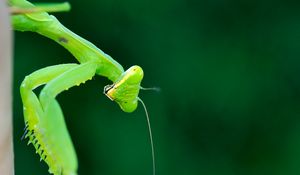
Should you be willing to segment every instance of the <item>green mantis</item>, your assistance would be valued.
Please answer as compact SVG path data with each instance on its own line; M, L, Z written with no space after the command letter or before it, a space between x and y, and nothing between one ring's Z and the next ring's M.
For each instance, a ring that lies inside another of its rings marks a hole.
M17 9L12 14L12 24L14 29L20 31L29 31L38 33L53 40L65 48L76 58L79 63L55 65L40 69L25 77L21 85L20 89L23 106L25 125L25 130L24 137L29 139L29 143L32 143L41 159L45 161L49 167L49 172L55 175L76 175L78 165L75 151L70 137L68 133L61 108L55 98L58 94L74 86L78 86L96 75L105 76L114 83L110 85L105 86L104 93L108 98L116 102L124 112L133 112L137 107L139 100L145 108L146 113L151 143L153 163L153 174L155 174L155 168L153 144L150 124L147 111L143 102L139 99L138 95L141 88L141 82L143 78L143 71L141 67L137 66L133 66L125 72L121 65L108 55L86 40L82 38L63 26L54 16L48 14L46 11L53 11L57 10L48 6L36 6L25 0L10 0L9 4L12 9ZM38 97L33 91L35 88L44 85Z

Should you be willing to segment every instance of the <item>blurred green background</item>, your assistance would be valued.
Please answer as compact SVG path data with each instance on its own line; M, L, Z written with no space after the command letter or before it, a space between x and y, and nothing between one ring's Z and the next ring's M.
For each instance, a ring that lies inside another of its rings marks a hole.
M68 13L54 14L62 23L76 33L86 38L114 58L127 69L131 65L137 64L144 68L145 76L142 85L146 87L159 86L163 90L159 93L143 91L139 95L147 105L151 118L157 162L157 175L300 175L300 5L300 1L284 0L255 0L249 1L227 0L112 0L71 0L72 10ZM111 82L102 77L97 77L80 87L75 87L59 95L58 99L62 107L79 158L79 175L151 175L151 154L145 115L141 105L135 113L127 114L121 111L118 106L102 94L103 87ZM53 41L33 33L25 33L15 32L14 90L14 140L16 175L37 175L47 174L47 166L40 162L32 146L26 146L26 141L20 141L24 127L21 102L19 94L19 86L24 77L35 70L51 65L74 62L76 61L67 51Z

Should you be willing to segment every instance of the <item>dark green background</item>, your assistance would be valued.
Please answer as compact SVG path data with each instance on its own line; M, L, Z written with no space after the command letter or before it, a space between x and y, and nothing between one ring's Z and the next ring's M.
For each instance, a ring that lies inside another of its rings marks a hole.
M100 0L72 0L72 11L68 13L55 14L62 23L76 33L86 38L114 58L127 69L131 65L137 64L144 68L145 75L142 85L146 87L159 86L163 90L159 93L141 91L140 96L147 105L151 117L157 160L157 175L300 175L300 10L300 2L295 0L253 0L249 1L229 0ZM133 114L127 114L121 111L118 106L102 94L103 87L111 82L102 77L96 77L82 86L73 88L59 95L58 99L63 109L70 133L78 154L80 175L151 175L151 153L144 111L141 106ZM16 175L38 175L47 174L47 166L40 162L32 146L27 146L25 141L20 141L24 127L21 102L19 94L19 85L24 77L35 70L51 65L74 62L74 58L58 44L37 34L15 32L14 91L14 140Z

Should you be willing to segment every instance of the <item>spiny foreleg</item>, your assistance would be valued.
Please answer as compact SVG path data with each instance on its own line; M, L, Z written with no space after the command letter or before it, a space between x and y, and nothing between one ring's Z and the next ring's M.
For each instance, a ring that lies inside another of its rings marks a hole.
M52 173L57 174L70 175L76 172L77 168L77 160L73 151L73 146L71 142L65 138L69 138L68 132L66 131L64 122L62 117L58 117L60 112L61 111L55 110L59 108L56 102L55 98L59 93L79 84L83 83L88 80L92 79L96 72L97 64L94 62L88 62L77 66L63 73L52 80L46 84L46 85L42 90L39 97L40 101L41 107L44 113L44 118L42 123L47 126L47 140L51 145L52 157L56 161L52 163Z
M22 83L20 88L22 101L24 106L23 109L24 110L25 130L24 137L29 137L29 143L33 144L37 152L40 156L49 166L49 171L52 169L58 169L56 168L52 168L53 160L52 156L48 156L51 154L51 145L48 141L48 134L49 126L51 126L51 122L47 123L45 122L46 116L40 104L39 100L33 91L37 87L47 83L53 79L59 76L63 73L73 68L78 66L78 64L61 64L63 65L50 66L39 70L34 72L26 77ZM58 118L60 122L55 122L64 126L63 115L59 106L55 99L50 106L52 112L51 114L54 118ZM70 138L66 137L64 138L69 139L70 144L71 142ZM67 132L66 127L64 127L66 134ZM76 160L75 152L73 151L75 156L74 156Z

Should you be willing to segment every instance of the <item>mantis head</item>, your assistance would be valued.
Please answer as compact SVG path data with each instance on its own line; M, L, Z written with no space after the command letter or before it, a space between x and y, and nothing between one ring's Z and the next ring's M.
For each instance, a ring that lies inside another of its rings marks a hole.
M142 68L138 66L133 66L128 69L128 70L124 72L118 80L111 85L108 85L104 87L104 93L107 97L113 101L117 102L121 108L124 112L132 112L137 108L138 102L139 101L140 101L144 108L147 120L149 132L150 141L151 145L152 157L153 171L153 175L155 175L155 162L154 147L153 143L152 134L149 118L149 116L145 105L143 101L138 97L139 91L140 89L145 90L152 90L159 91L159 88L144 88L140 86L144 74Z
M133 66L128 69L128 70L124 72L121 76L114 84L105 86L104 89L104 94L110 99L118 104L124 112L128 112L128 113L132 112L137 108L138 102L138 97L139 91L141 87L140 84L143 78L143 71L141 67L137 66Z

